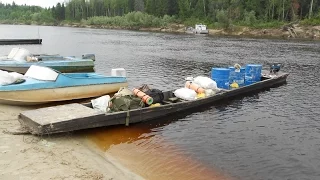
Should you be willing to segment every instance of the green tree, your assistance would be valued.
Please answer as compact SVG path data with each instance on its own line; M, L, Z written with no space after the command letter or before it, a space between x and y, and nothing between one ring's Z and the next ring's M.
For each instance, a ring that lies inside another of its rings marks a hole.
M191 7L191 1L189 0L178 0L179 12L179 14L180 18L185 19L189 17L190 17Z

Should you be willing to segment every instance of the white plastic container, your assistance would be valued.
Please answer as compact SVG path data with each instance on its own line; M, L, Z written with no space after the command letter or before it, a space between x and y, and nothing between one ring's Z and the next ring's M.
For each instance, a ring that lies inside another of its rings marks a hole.
M112 69L111 72L111 76L115 76L126 77L126 70L123 68L115 68L117 69Z

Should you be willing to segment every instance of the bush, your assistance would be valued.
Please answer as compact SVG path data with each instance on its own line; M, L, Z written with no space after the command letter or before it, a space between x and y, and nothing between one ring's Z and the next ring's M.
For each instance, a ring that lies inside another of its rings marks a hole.
M219 10L216 15L217 21L219 24L219 26L223 27L225 29L229 29L231 24L231 20L228 18L227 11L223 10Z
M187 27L188 26L194 27L196 25L194 24L198 24L203 21L198 18L192 17L187 19L184 21L184 23Z
M245 11L244 14L244 20L245 24L250 26L254 25L257 21L255 14L255 13L254 11L250 11L250 12Z
M88 18L88 20L82 20L81 22L82 24L91 25L98 25L113 26L117 26L123 28L127 28L132 29L144 27L158 27L167 26L169 23L174 22L175 18L170 16L166 15L162 18L155 17L155 16L140 12L131 12L123 16L108 17L104 16L99 16Z
M317 18L306 19L302 20L301 23L303 25L308 25L315 26L320 24L320 16L319 18L315 17Z
M252 27L261 29L268 28L277 28L282 26L286 24L286 22L280 21L275 21L265 22L261 21L263 22L258 22L253 25Z

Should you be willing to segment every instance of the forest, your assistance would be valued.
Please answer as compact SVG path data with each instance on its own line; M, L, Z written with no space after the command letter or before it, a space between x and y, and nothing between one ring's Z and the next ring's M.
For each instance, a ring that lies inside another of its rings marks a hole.
M205 23L210 27L227 28L233 25L240 25L254 27L274 27L291 22L299 22L306 25L320 25L320 0L222 0L71 0L65 4L59 3L52 7L48 8L43 8L36 6L18 5L13 2L12 4L4 4L0 2L0 23L12 24L16 23L29 24L41 24L56 25L68 23L79 23L87 25L102 25L122 27L126 28L145 27L159 27L168 25L170 23L179 23L192 26L196 23Z

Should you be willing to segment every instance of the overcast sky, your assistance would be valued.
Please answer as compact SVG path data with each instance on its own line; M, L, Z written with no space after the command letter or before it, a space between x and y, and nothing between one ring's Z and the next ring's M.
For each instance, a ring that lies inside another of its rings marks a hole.
M68 1L68 0L0 0L1 2L5 4L6 3L12 4L13 1L17 4L20 5L25 5L23 4L31 5L35 5L45 7L52 7L54 4L54 6L59 2L61 3L65 1L69 2Z

